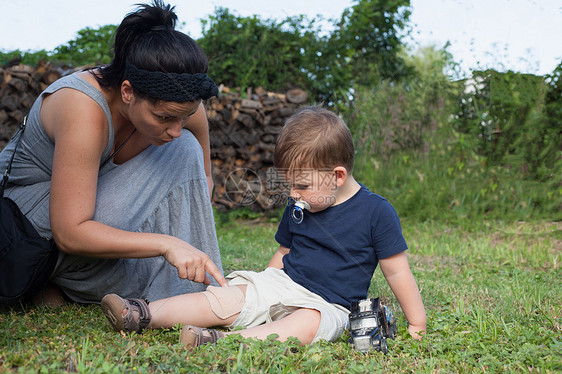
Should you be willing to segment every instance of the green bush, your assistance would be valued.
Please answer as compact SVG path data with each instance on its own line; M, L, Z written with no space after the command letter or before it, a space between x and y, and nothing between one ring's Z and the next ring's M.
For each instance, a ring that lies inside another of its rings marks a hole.
M552 176L552 171L560 166L561 135L559 117L560 105L558 100L554 99L556 90L560 90L555 74L547 85L544 77L511 72L503 73L489 70L484 72L474 72L472 79L467 81L459 98L458 109L453 121L455 128L464 133L469 134L476 139L476 151L485 157L489 165L501 165L520 170L522 176L545 180ZM546 102L547 94L552 98L548 104Z
M547 159L546 165L551 160L554 164L550 171L549 177L552 176L551 183L559 188L560 195L562 195L562 62L555 68L552 74L546 76L546 82L548 87L545 99L545 103L546 121L545 138L550 140L547 147L540 152L543 153L549 153L542 156ZM562 202L560 202L559 210L562 210ZM562 196L558 197L562 201ZM543 175L548 173L541 172Z
M427 149L428 143L437 127L447 121L448 109L456 87L443 72L454 64L450 55L445 49L438 50L433 47L420 48L411 57L402 52L402 58L411 74L406 78L397 81L383 80L371 86L358 86L355 95L354 108L349 125L355 137L357 151L381 159L388 160L396 151Z

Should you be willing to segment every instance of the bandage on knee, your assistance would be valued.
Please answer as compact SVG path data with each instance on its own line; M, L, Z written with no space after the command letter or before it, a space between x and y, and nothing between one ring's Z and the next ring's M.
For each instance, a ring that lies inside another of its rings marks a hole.
M202 293L207 297L211 307L211 309L219 319L226 319L240 312L245 303L245 296L239 286L224 287L208 286L206 291Z

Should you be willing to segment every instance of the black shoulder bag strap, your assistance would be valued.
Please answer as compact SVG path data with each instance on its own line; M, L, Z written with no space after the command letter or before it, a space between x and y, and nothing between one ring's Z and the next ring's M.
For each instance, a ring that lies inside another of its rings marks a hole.
M0 199L4 194L4 190L7 184L11 171L12 164L18 147L21 142L26 126L27 116L25 116L22 123L19 127L18 132L13 136L19 136L19 137L16 143L7 168L4 173L2 181L0 187Z

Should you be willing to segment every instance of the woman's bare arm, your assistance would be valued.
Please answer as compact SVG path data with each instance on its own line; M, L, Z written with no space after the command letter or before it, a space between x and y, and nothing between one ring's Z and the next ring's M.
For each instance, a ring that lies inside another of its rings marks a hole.
M101 108L87 96L76 91L63 89L47 98L41 111L41 118L48 133L55 142L50 200L50 220L54 239L60 249L65 252L80 255L107 258L142 258L162 255L177 269L180 277L199 282L208 282L205 271L212 275L219 283L226 284L220 272L207 255L180 239L167 235L148 233L135 233L117 229L92 220L94 215L98 175L101 156L107 144L107 120Z
M202 102L196 112L184 123L183 127L191 131L194 135L202 147L204 160L204 166L208 184L210 197L212 198L214 183L212 177L212 172L210 152L210 138L208 121L203 103Z

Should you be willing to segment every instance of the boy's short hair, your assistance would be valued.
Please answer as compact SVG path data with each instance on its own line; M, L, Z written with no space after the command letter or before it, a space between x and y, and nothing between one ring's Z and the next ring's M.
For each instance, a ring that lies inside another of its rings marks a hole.
M319 106L313 106L302 108L288 118L277 139L274 155L274 163L276 168L280 170L293 170L299 168L332 169L338 166L343 166L350 174L353 168L354 160L354 147L351 133L345 122L334 113Z

